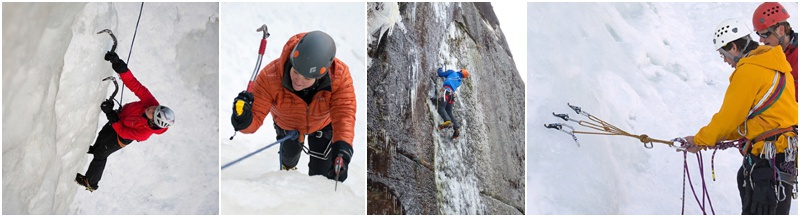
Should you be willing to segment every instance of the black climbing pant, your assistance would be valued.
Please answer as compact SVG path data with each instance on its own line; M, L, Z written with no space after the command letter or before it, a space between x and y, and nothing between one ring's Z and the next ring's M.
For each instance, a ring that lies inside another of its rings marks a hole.
M107 160L108 156L133 141L117 137L119 136L111 126L111 123L106 123L99 133L94 145L90 147L89 153L94 155L86 172L85 176L92 188L97 190L98 183L101 179Z

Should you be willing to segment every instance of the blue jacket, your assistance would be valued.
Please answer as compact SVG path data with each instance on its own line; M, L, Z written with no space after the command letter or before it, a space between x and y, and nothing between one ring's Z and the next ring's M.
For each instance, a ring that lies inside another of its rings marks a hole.
M438 76L441 77L445 77L445 82L444 80L443 86L448 86L452 88L454 92L456 91L461 84L463 77L460 71L461 70L457 71L452 70L442 71L442 68L438 68Z

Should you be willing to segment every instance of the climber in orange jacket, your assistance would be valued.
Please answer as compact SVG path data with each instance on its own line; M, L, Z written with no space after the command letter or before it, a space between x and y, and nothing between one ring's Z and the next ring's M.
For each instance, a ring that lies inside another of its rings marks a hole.
M347 167L352 157L356 108L356 101L352 79L347 65L335 57L336 49L333 39L321 30L293 35L283 47L281 55L261 70L253 85L252 94L243 90L234 100L234 110L231 118L234 129L246 134L253 133L260 128L266 115L271 113L278 138L282 138L291 130L297 131L301 134L297 140L287 140L280 145L281 170L295 170L301 153L305 148L303 144L307 134L309 148L305 151L310 155L309 168L309 175L323 175L330 179L335 179L334 161L337 156L341 155L344 162L344 168L338 177L338 181L344 181L347 177ZM241 104L237 111L237 102Z
M794 78L791 73L792 69L779 45L775 47L764 45L760 46L749 37L751 30L740 20L729 19L722 22L715 30L714 44L724 61L734 68L721 108L712 118L709 124L699 130L695 136L685 137L690 152L695 152L706 147L712 147L720 140L733 140L745 137L751 144L741 148L745 158L739 172L738 178L740 195L742 200L742 214L789 214L793 185L797 175L795 163L797 150L796 139L796 131L798 107L795 98Z

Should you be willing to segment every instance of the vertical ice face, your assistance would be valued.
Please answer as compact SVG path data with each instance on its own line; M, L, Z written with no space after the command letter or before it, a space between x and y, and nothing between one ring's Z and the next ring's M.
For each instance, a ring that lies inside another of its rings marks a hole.
M164 134L115 152L108 161L99 192L90 193L72 182L76 174L85 172L87 163L91 158L86 152L106 120L99 110L99 104L108 96L110 83L101 81L104 77L116 75L102 56L110 47L111 40L107 34L95 34L102 29L112 29L119 39L118 54L127 61L140 4L134 3L3 3L3 42L3 112L3 135L3 214L134 214L138 213L165 214L214 214L218 212L218 152L216 111L214 102L217 98L215 94L189 91L194 86L217 84L216 66L210 63L197 64L197 60L217 59L217 53L211 49L191 50L176 45L183 38L197 38L195 48L217 48L216 30L204 35L204 28L216 28L217 3L182 4L154 3L145 5L134 49L128 64L136 76L162 103L166 103L177 112L179 124ZM124 103L139 100L129 91L125 90ZM175 57L192 50L193 59L186 60ZM179 66L202 65L207 67L192 67L190 72L183 73ZM140 204L131 207L124 204Z

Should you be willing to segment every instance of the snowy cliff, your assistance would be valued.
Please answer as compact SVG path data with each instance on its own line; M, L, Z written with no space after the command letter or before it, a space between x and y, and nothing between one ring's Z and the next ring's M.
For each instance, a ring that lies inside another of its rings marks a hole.
M155 135L146 141L133 143L110 156L97 191L90 193L73 182L76 173L84 173L91 158L86 152L93 143L100 126L107 123L98 106L114 87L100 80L107 76L117 76L102 56L112 46L108 34L95 34L105 28L113 30L119 41L117 52L122 59L127 59L140 7L140 3L3 3L3 207L4 214L218 214L218 157L216 105L218 78L218 8L216 3L179 4L159 3L146 3L143 8L139 29L128 66L140 82L147 87L160 102L172 108L176 114L176 123L164 135ZM125 90L122 104L138 100L132 92Z
M524 152L524 85L513 61L498 21L490 3L368 3L368 28L370 36L368 75L368 114L370 123L368 127L368 214L523 214L525 201ZM443 121L436 112L436 105L429 100L441 86L442 80L435 75L438 67L450 69L466 68L471 73L459 89L454 114L462 126L460 139L450 141L451 129L439 131L434 127Z

